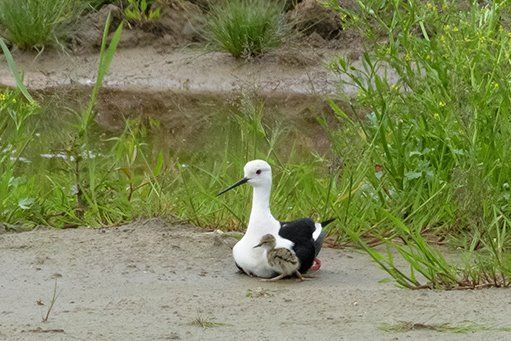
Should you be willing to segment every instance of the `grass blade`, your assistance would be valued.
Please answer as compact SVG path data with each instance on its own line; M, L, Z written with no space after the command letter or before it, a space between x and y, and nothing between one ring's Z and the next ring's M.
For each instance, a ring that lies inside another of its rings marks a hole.
M23 82L21 73L19 72L16 64L11 53L2 38L0 38L0 46L2 50L7 61L8 66L15 80L17 87L26 99L31 103L37 103L30 94L27 89Z

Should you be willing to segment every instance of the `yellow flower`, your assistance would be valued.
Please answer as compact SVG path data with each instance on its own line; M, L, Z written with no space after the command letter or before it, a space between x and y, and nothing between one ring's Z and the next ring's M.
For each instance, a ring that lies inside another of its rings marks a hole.
M0 101L2 101L6 100L7 96L3 93L0 93Z
M492 85L494 89L498 89L499 88L499 84L498 83L494 81L493 83L492 81Z
M441 101L438 103L441 108L442 106L442 108L446 106L445 102Z
M433 115L435 119L439 119L440 117L441 116L437 113L434 113Z
M459 30L459 29L456 25L453 29L453 32L458 32Z

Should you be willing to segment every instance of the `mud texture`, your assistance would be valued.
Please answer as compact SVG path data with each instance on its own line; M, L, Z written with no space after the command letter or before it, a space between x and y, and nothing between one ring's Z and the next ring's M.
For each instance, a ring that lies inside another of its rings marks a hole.
M400 333L381 331L380 324L404 321L419 324L465 323L469 321L488 326L507 326L511 310L511 299L508 290L455 291L451 292L412 291L396 288L392 283L378 283L386 277L363 253L351 250L324 249L321 254L323 266L314 279L302 282L291 279L273 283L262 282L238 273L232 261L230 246L235 239L191 227L166 223L160 220L150 220L113 228L103 229L36 230L31 232L0 234L0 340L11 340L275 340L279 339L332 340L379 339L383 340L420 339L509 339L508 333L494 331L484 331L467 334L442 333L430 330L417 330ZM56 280L58 297L47 322L40 322L48 309Z
M172 49L145 47L118 50L113 60L112 66L104 84L104 88L130 91L161 91L199 93L228 93L244 91L254 91L267 96L308 95L334 95L338 92L339 79L335 74L326 69L326 65L340 55L348 52L328 50L297 48L290 47L279 50L260 59L249 61L236 60L228 54L195 48ZM99 54L68 55L52 51L39 55L18 51L14 56L19 68L23 70L25 82L29 89L40 90L73 86L90 86L94 84L98 65ZM6 86L16 85L5 62L0 67L0 84ZM340 88L350 94L354 94L355 87Z

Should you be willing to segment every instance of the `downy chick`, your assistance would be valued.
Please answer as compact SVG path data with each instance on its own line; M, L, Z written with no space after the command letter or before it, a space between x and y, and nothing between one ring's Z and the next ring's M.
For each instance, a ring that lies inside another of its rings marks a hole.
M262 281L276 281L291 275L296 275L302 282L304 279L298 270L300 267L300 263L294 251L282 247L276 248L276 240L274 236L270 234L266 234L261 239L259 244L253 247L263 247L266 251L268 263L279 275L273 278L267 279L262 279Z

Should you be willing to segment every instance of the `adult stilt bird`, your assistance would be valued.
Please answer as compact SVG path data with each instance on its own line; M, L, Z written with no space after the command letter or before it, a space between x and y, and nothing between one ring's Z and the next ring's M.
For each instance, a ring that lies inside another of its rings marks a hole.
M316 224L311 218L304 218L288 222L280 222L273 217L270 210L270 196L272 184L271 166L264 160L254 160L247 163L244 168L244 178L219 193L220 195L236 187L246 183L253 187L253 195L252 208L247 229L243 237L233 248L233 254L236 266L248 275L266 278L274 277L276 273L268 263L267 259L264 255L264 249L253 247L259 244L262 237L267 234L271 234L276 238L276 248L284 247L294 251L300 262L299 272L303 274L309 270L318 270L321 265L320 261L316 258L321 248L326 233L321 229L335 219Z

